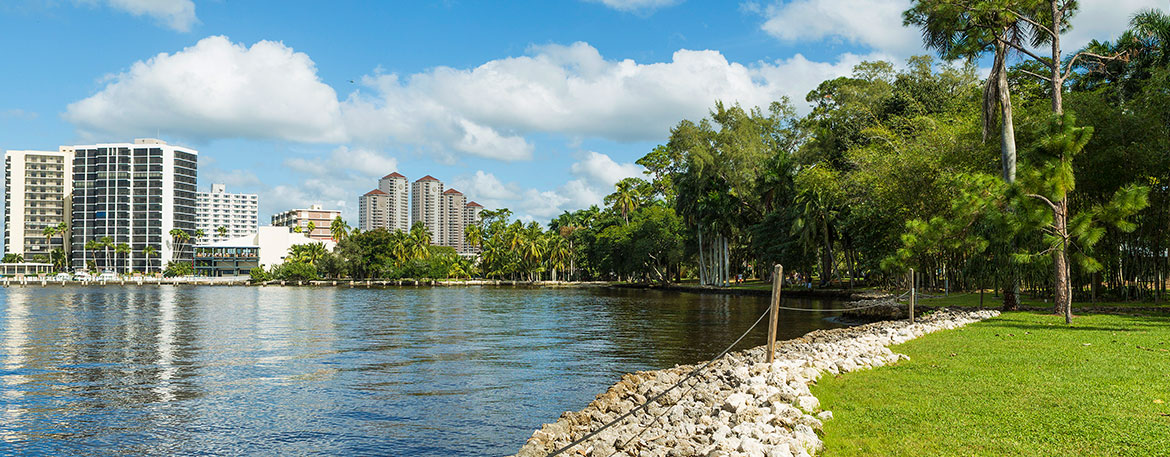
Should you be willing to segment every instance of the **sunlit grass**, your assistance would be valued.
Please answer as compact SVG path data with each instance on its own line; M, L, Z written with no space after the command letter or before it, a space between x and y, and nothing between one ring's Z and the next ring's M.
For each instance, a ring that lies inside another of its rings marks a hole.
M892 348L911 357L895 365L823 378L813 389L824 409L833 411L835 418L825 423L826 456L868 456L1011 455L1034 456L1071 455L1134 456L1170 455L1170 317L1079 315L1071 326L1065 326L1061 317L1039 313L1015 312L959 329L932 334Z

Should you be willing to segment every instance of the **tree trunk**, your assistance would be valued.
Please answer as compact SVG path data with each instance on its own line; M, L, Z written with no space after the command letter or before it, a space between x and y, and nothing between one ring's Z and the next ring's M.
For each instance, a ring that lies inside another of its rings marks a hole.
M1062 68L1060 34L1064 11L1062 9L1060 0L1050 0L1051 14L1052 21L1051 28L1052 32L1051 41L1052 74L1051 78L1052 94L1052 109L1055 114L1063 114L1062 97L1063 80L1061 70Z
M1008 80L1006 71L999 71L997 79L999 102L1001 113L1001 149L1002 175L1005 182L1014 183L1016 179L1016 169L1017 155L1014 131L1013 115ZM1006 66L1006 60L1007 46L1001 41L996 42L997 61Z
M698 256L699 254L698 271L700 285L706 285L705 261L704 256L704 249L702 239L702 231L701 227L697 227L698 237Z
M1067 225L1067 199L1054 202L1054 224L1056 235L1061 238L1053 252L1053 270L1054 278L1053 285L1054 309L1055 313L1064 315L1067 323L1071 323L1071 295L1067 246L1068 242Z
M829 235L829 231L827 223L823 227L823 238L824 246L822 262L822 271L821 286L827 286L832 277L833 263L832 249Z

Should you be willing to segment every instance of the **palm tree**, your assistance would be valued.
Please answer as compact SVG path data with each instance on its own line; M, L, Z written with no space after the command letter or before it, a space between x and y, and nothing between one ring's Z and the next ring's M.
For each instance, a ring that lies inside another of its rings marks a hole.
M131 253L131 249L129 245L125 243L118 243L115 247L115 253L122 257L123 262L124 270L128 271L131 269L125 268L126 262L127 264L129 254Z
M1007 54L1011 46L1025 41L1025 34L1020 19L1014 15L989 13L952 0L918 0L913 7L904 13L904 25L919 25L926 47L936 50L941 57L949 61L961 58L975 58L989 51L994 52L993 66L984 86L983 97L983 138L987 139L998 120L1000 119L1002 171L1004 180L1010 183L1015 181L1016 161L1016 149L1010 91L1007 78Z
M1159 51L1158 64L1163 65L1170 63L1170 15L1155 9L1150 9L1139 12L1132 18L1131 25L1136 32L1150 42L1151 47L1155 48Z
M481 251L482 251L483 237L483 227L479 224L471 224L464 227L464 242L472 246Z
M92 253L101 249L99 241L94 240L89 240L84 245L84 250ZM88 262L93 262L93 258L97 256L91 256ZM89 264L87 261L87 267Z
M151 266L150 258L153 256L158 256L158 251L153 245L149 245L143 250L143 254L147 261L147 274Z
M628 214L638 207L638 203L637 192L634 186L637 183L628 179L624 179L615 185L616 190L611 196L614 206L620 209L623 217L624 223L628 226Z
M396 230L391 233L390 242L390 255L398 262L403 262L409 259L411 253L410 248L410 244L407 234L401 230Z
M182 251L183 251L184 243L190 240L190 235L185 231L176 228L169 231L169 235L172 236L174 251L172 255L172 260L177 259Z
M226 227L224 226L220 226L215 229L217 234L220 238L226 238L227 236L228 231Z
M47 226L41 231L46 240L46 244L45 245L46 249L52 249L51 242L52 244L52 239L58 232L58 226Z
M568 246L567 240L558 233L554 232L550 232L547 244L547 249L548 261L552 272L551 280L557 281L557 270L564 270L566 266L566 261L569 257L571 253Z
M330 223L330 232L332 237L335 242L341 242L347 235L349 227L339 215Z
M323 243L314 242L291 246L289 250L289 259L294 261L313 265L328 253Z
M306 231L308 237L312 237L313 233L316 228L315 222L309 221L307 225L306 224L306 228L305 233Z
M23 255L18 253L10 253L4 255L2 261L4 263L23 263L24 259Z
M50 252L50 260L53 265L55 270L60 271L64 271L67 267L67 257L63 249L55 249Z
M103 269L110 269L110 249L115 246L114 241L111 237L107 236L100 238L99 241L101 248L104 252Z
M408 255L413 259L426 259L429 255L429 249L432 239L431 231L421 222L417 222L411 228L410 232L407 237L408 245Z

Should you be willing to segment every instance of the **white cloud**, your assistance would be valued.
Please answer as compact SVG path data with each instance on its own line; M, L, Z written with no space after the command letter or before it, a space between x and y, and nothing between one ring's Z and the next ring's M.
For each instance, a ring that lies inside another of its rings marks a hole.
M182 32L190 31L191 27L198 22L195 11L195 5L192 0L107 0L110 6L130 13L136 16L149 16L159 21L169 28Z
M252 189L262 186L263 182L250 170L233 169L227 170L220 169L216 167L208 168L201 167L199 171L201 182L209 184L214 183L221 183L226 185L229 192L240 192L239 188Z
M589 0L597 3L601 3L610 8L620 11L627 12L650 11L663 7L672 6L680 2L682 0Z
M643 177L643 167L632 163L618 163L606 154L587 151L580 160L570 166L569 171L574 178L553 189L524 189L516 183L503 183L494 175L481 170L470 176L457 178L454 185L470 197L490 208L511 208L518 217L541 220L546 220L563 212L595 205L601 205L605 196L613 192L613 185L625 177Z
M765 32L787 43L805 43L818 42L828 39L838 39L852 44L864 46L874 51L894 54L903 57L924 53L920 33L914 29L902 26L902 12L911 6L910 0L796 0L788 2L773 4L763 10L766 20L762 27Z
M1139 11L1154 8L1168 12L1166 0L1116 0L1112 1L1090 1L1078 2L1079 10L1071 19L1072 29L1061 40L1066 53L1075 52L1093 39L1104 41L1112 41L1125 30L1129 28L1129 22L1132 16Z
M457 177L453 182L453 188L460 189L470 199L478 201L488 201L513 200L518 198L519 194L515 185L509 186L504 185L494 174L478 170L474 175L470 176Z
M526 135L546 133L571 139L600 138L621 141L661 141L678 120L703 118L715 101L763 107L785 95L802 107L804 95L824 79L847 74L862 57L847 53L833 62L812 62L800 55L774 62L735 63L713 50L678 50L669 62L639 63L632 60L607 60L589 44L533 46L529 55L492 60L469 70L441 67L403 77L378 71L361 79L361 87L339 102L336 92L319 79L312 59L278 42L262 41L248 47L214 35L186 49L135 63L128 71L112 76L97 94L69 105L64 115L87 137L132 137L160 131L171 136L199 140L236 137L306 142L349 143L375 148L413 146L440 162L453 163L460 154L510 161L531 159L535 149Z
M305 207L311 204L319 204L342 210L344 219L353 219L354 215L347 213L352 209L356 209L356 201L358 197L376 186L377 178L398 170L398 162L395 158L370 149L339 146L325 155L287 158L283 164L298 183L294 185L280 185L264 190L260 198L267 208L270 203L274 211Z
M588 178L594 182L607 188L611 187L622 179L630 177L643 177L644 167L633 163L625 163L619 164L606 154L589 151L584 159L573 164L570 170L575 175Z
M63 117L91 135L102 134L130 137L160 130L168 134L200 139L240 137L251 138L278 138L296 141L342 141L344 137L340 122L339 103L335 91L318 78L314 64L307 54L296 52L279 42L261 41L249 47L232 43L224 36L211 36L175 54L162 53L146 61L135 62L128 71L109 77L109 83L97 94L68 106Z
M38 113L17 108L0 111L0 118L7 119L33 120L39 117Z

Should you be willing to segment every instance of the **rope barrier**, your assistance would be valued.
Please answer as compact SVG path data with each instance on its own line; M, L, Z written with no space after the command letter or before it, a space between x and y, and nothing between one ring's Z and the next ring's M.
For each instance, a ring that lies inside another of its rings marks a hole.
M554 457L592 438L608 428L642 410L646 409L649 405L665 395L710 366L730 352L732 348L743 340L771 311L766 309L765 312L737 339L717 356L698 368L692 371L685 377L670 387L656 395L648 399L640 405L605 424L599 428L593 431L548 455L548 457Z
M648 399L640 405L623 414L580 438L548 455L548 457L554 457L594 437L603 431L640 411L644 410L650 405L712 365L728 353L738 344L771 312L767 309L745 332L718 355L710 360L705 364L693 370L686 376L667 389ZM781 310L813 312L841 312L861 310L885 305L885 302L879 302L869 305L851 308L833 309L817 309L782 307L777 308ZM643 434L647 430L647 426L656 422L671 409L667 408L646 425L639 433L625 442L622 447ZM690 386L687 391L693 390L697 383Z

